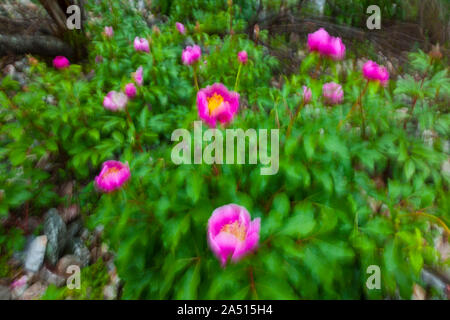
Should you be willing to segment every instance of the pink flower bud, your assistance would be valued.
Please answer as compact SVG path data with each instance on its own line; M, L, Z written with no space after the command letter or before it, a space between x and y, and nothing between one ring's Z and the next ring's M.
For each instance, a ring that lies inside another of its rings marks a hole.
M134 80L138 86L142 86L143 84L143 68L141 65L136 71L136 72L132 74Z
M114 33L113 27L109 26L107 26L104 28L104 32L105 36L110 38L113 37Z
M315 32L308 35L308 39L307 43L308 47L311 52L315 51L316 52L323 56L328 57L334 60L341 60L345 57L346 49L345 45L343 44L342 39L338 37L334 37L330 36L326 30L321 28Z
M336 105L342 102L344 94L341 85L337 84L338 83L330 82L332 83L327 83L323 85L323 96L325 100L325 103L331 105Z
M137 90L134 84L135 83L128 83L125 87L125 94L131 99L135 97L137 92Z
M366 79L370 81L378 81L384 86L386 86L388 82L389 78L389 73L385 67L383 67L379 66L376 62L369 60L364 64L363 69L363 74Z
M53 62L53 66L57 69L62 69L66 68L70 66L70 62L69 61L66 57L62 56L58 56L54 58Z
M248 60L248 55L246 51L240 51L238 54L238 59L242 64L246 64Z
M305 86L303 86L303 98L304 104L306 104L310 102L312 97L312 93L311 89Z
M186 30L185 31L185 27L182 23L176 22L176 27L179 32L179 33L184 35Z
M341 60L345 57L346 49L346 48L341 39L342 38L336 37L331 37L329 42L328 45L328 56L334 60Z
M197 45L193 45L195 46L187 46L184 51L183 49L182 56L182 58L183 64L188 65L190 65L196 62L200 59L201 55L201 48Z
M134 47L136 51L141 51L149 53L150 49L149 48L149 44L148 40L147 40L143 38L136 37L134 41Z
M320 53L325 52L328 50L328 43L330 40L330 36L326 30L322 28L313 33L309 34L308 33L308 38L307 43L310 51L316 51Z

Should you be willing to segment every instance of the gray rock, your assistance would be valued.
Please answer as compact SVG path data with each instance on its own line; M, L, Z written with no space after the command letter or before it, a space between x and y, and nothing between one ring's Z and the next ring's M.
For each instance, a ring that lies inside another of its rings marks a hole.
M59 287L63 286L65 282L65 278L59 275L52 272L45 267L43 268L42 268L39 275L41 280L46 283L48 284L52 284L58 287Z
M66 272L68 267L74 265L81 267L81 262L79 258L73 255L66 255L60 259L57 265L56 269L58 274L62 276L67 277L71 275Z
M46 250L48 260L52 265L56 264L64 249L66 245L67 241L67 231L66 226L56 209L50 209L46 214L44 224L44 232L47 237L48 241L47 246L47 252Z
M20 300L38 300L45 292L48 286L40 282L36 282L26 290L20 298Z
M90 264L89 263L91 258L89 249L87 247L84 243L80 238L74 238L69 244L69 248L70 252L78 258L81 262L81 267L85 267Z
M11 298L11 294L8 287L0 285L0 300L10 300Z
M37 237L31 242L26 254L25 260L25 264L24 266L27 271L32 272L37 272L40 268L43 262L45 255L48 240L46 235Z
M77 236L81 231L83 227L83 224L81 220L79 219L78 219L74 221L68 226L68 230L67 230L69 239L70 238L73 238Z
M117 295L118 291L116 287L113 285L108 285L104 287L103 290L104 299L107 300L113 300L117 299Z

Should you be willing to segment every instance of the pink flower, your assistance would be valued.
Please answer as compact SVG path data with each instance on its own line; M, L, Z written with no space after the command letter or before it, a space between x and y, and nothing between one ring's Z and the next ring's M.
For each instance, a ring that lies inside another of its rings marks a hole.
M366 62L363 67L363 74L366 79L371 80L378 80L378 64L370 60Z
M330 36L326 30L322 28L321 28L314 33L308 34L308 38L307 43L310 51L316 51L320 53L325 52L328 50L328 44L330 40Z
M207 238L210 248L220 261L224 268L230 255L233 262L241 260L245 255L257 248L259 240L260 224L260 217L251 221L251 217L247 210L243 207L235 204L228 204L214 210L208 222Z
M346 48L341 39L342 38L336 37L331 37L329 42L328 45L328 56L334 60L341 60L345 57L346 49Z
M202 89L197 94L197 105L199 117L212 128L216 128L216 120L223 124L231 122L234 117L237 113L239 108L239 94L228 90L222 83L216 83L212 85Z
M56 56L53 61L53 66L57 69L62 69L66 68L70 66L70 62L69 61L66 57L62 56Z
M193 45L195 46L187 46L184 51L183 49L182 56L182 58L183 64L188 65L190 65L196 62L200 59L201 55L201 48L197 45Z
M376 62L369 60L364 64L363 69L363 74L366 79L370 81L378 81L384 86L386 85L389 79L389 73L385 67L379 66Z
M330 105L335 105L341 103L343 99L344 94L341 85L337 84L338 83L330 82L332 83L327 83L323 85L323 96L324 98L326 103Z
M104 99L103 104L105 108L110 110L112 111L123 110L126 106L128 99L126 95L122 92L110 91Z
M341 60L345 57L346 48L342 41L342 39L338 37L334 37L330 36L326 30L321 28L315 32L308 35L308 41L307 43L310 51L317 51L320 55L328 57L334 60Z
M182 23L176 22L176 26L177 30L181 33L179 34L185 34L185 27Z
M238 54L238 59L242 64L246 64L248 60L248 55L246 51L240 51Z
M310 102L311 101L312 93L311 89L305 86L303 86L303 98L304 104L306 104Z
M149 41L143 38L136 37L134 41L134 47L136 51L143 51L148 53L150 51L149 46Z
M136 71L136 72L132 74L134 80L138 86L142 86L143 82L143 68L141 65Z
M389 78L389 74L388 70L384 67L380 67L379 70L379 79L382 86L386 86L388 84Z
M131 99L135 97L137 92L137 90L134 84L135 83L128 83L125 87L125 94Z
M113 37L114 33L113 27L109 26L107 26L104 28L104 32L105 36L110 38Z
M111 192L118 189L127 181L128 181L131 175L128 163L123 163L118 161L110 160L103 163L101 171L99 175L95 177L95 186L101 191L107 193Z

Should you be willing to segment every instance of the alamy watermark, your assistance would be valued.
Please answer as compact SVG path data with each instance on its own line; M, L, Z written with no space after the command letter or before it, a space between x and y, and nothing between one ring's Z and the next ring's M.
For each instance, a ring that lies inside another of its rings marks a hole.
M377 5L371 5L367 8L366 12L367 14L371 14L371 16L367 19L366 24L367 28L370 30L378 29L377 30L381 29L381 10L379 6Z
M67 274L71 274L67 279L66 284L67 288L71 290L75 289L80 290L81 288L81 271L79 266L77 265L71 265L67 267L66 272Z
M80 30L81 28L81 10L79 6L77 5L72 5L67 8L67 9L66 13L70 15L67 19L66 21L66 25L69 30L73 30L75 29Z
M245 164L248 158L248 164L255 164L259 163L266 166L260 169L260 175L273 175L277 173L279 169L279 129L270 129L270 152L268 145L268 129L262 129L257 130L253 129L225 129L225 136L226 157L224 163L224 136L221 130L217 129L208 129L203 132L201 121L194 121L193 162L192 161L192 133L185 129L176 129L172 134L171 141L181 141L173 147L171 154L172 162L178 165L183 164L216 164ZM203 142L210 142L203 151ZM248 141L248 148L246 147ZM246 152L248 150L248 157Z
M367 274L371 274L368 278L366 282L366 287L370 290L377 289L377 290L381 289L381 271L379 266L375 265L370 265L369 267L368 265L366 272Z

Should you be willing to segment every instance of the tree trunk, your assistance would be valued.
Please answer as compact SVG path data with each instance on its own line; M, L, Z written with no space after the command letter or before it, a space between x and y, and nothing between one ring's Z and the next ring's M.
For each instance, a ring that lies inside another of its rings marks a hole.
M56 24L56 35L60 38L69 43L74 50L76 58L81 59L86 53L86 39L83 26L85 21L84 0L38 0ZM71 5L76 5L80 8L81 14L81 30L69 30L67 26L67 21L69 17L67 10Z

